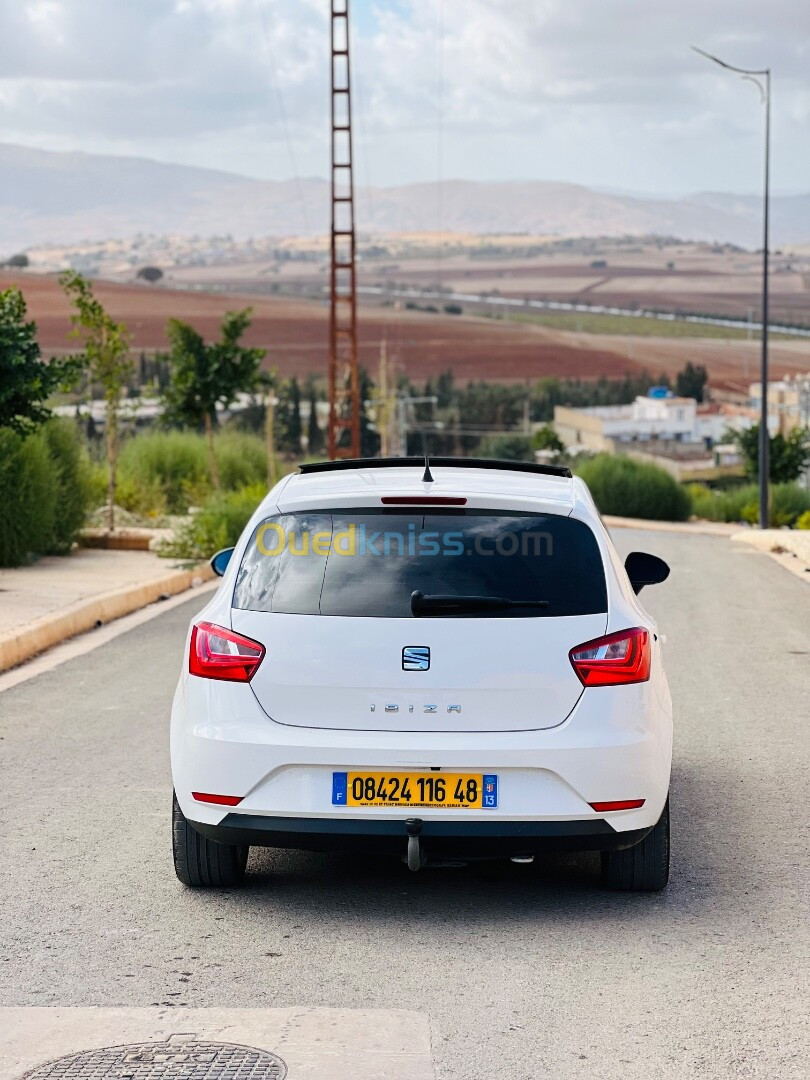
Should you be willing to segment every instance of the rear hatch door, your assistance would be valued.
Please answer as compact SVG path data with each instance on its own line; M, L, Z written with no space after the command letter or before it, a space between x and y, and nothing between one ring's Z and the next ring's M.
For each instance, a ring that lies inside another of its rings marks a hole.
M583 690L567 656L571 648L606 632L607 617L605 576L598 544L587 524L564 516L481 510L434 514L412 511L389 513L341 510L279 515L258 526L240 567L233 597L232 628L263 643L268 651L250 686L268 716L280 724L311 728L406 731L500 731L548 728L565 721ZM457 597L464 610L444 615L435 597ZM428 600L412 601L414 591Z

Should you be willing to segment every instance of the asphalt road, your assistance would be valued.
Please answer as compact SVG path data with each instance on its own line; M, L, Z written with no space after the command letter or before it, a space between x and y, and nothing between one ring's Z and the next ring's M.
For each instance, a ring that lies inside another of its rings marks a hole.
M807 1061L806 999L808 963L807 756L810 719L810 589L762 554L718 538L618 530L620 549L653 550L672 563L672 578L643 596L660 621L676 712L676 746L673 782L673 870L669 890L653 897L602 893L592 856L494 872L483 867L410 873L405 868L360 858L253 852L245 891L207 894L183 890L172 873L169 841L168 709L181 658L184 625L198 601L182 606L73 661L0 694L2 857L0 1005L210 1006L235 1007L321 1006L417 1010L429 1018L437 1075L448 1080L527 1080L581 1078L805 1077Z

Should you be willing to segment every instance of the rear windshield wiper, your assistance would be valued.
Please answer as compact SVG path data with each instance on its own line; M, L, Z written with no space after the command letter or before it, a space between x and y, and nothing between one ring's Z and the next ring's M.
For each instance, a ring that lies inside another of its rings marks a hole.
M516 608L543 608L549 606L549 600L512 600L504 597L490 596L441 594L427 595L418 590L411 593L411 610L414 616L427 615L451 615L482 611L495 611Z

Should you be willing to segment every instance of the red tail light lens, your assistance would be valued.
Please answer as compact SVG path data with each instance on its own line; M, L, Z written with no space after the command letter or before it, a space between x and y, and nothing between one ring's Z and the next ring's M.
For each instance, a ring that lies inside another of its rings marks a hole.
M435 506L465 506L468 500L464 497L438 496L410 495L412 496L384 496L380 498L383 505L393 505L414 506L418 505Z
M192 796L195 801L216 805L229 806L236 806L242 801L242 797L228 796L210 793L192 792Z
M633 799L629 800L624 800L590 803L591 807L597 812L610 812L634 809L638 809L644 805L646 799Z
M571 650L569 657L573 667L584 686L609 686L644 682L650 678L651 654L649 634L646 629L637 627L607 635L582 644Z
M220 626L207 622L201 622L192 628L189 657L189 673L204 678L241 682L248 682L255 673L265 654L265 647L259 643Z

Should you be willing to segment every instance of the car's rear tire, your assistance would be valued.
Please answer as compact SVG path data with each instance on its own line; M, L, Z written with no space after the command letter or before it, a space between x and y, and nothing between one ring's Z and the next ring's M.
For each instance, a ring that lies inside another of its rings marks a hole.
M670 841L669 798L655 827L639 842L630 848L617 851L602 852L601 859L602 882L608 888L619 891L636 892L657 892L665 888L669 878Z
M176 797L173 792L172 830L174 867L178 879L185 885L198 888L227 888L239 886L243 883L249 850L247 846L220 844L208 839L195 830L183 814Z

